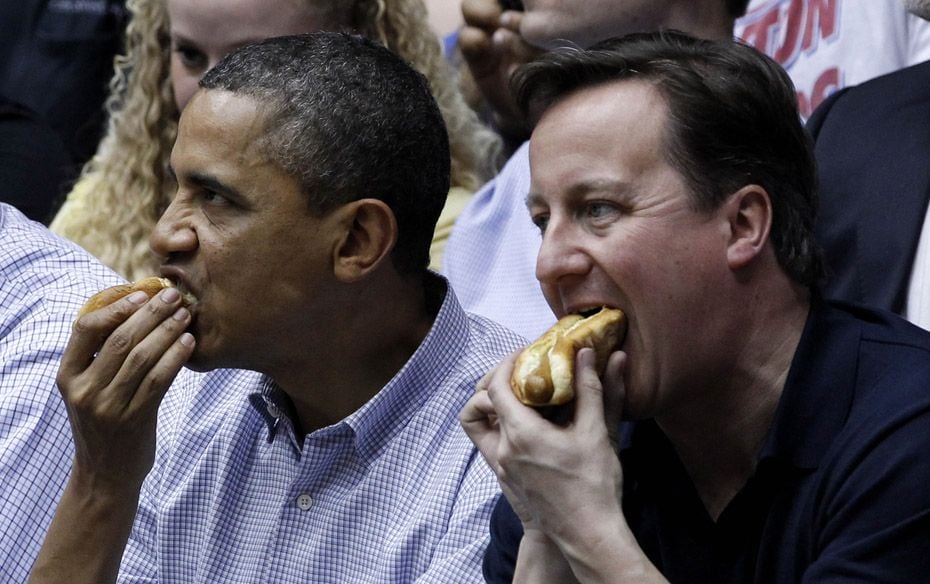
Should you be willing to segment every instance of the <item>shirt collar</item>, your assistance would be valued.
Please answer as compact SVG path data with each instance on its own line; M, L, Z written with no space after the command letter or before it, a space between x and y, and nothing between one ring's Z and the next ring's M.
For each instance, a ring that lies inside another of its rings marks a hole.
M349 426L356 436L356 448L364 460L376 456L380 448L387 443L392 435L404 427L412 415L435 392L443 386L443 380L453 373L453 364L460 356L467 342L469 320L443 277L431 272L427 276L427 293L442 301L431 329L409 360L375 396L336 426ZM302 445L298 443L292 421L296 415L290 400L271 378L263 377L260 388L249 396L250 404L264 420L268 432L267 441L272 442L281 427L298 453ZM311 433L327 432L326 428Z
M262 418L267 428L267 442L273 442L279 430L283 427L285 434L294 448L299 452L302 448L297 439L292 420L296 417L296 413L290 400L287 396L270 377L262 376L259 388L248 396L249 402Z
M430 272L427 290L432 289L442 301L432 327L412 356L385 386L372 399L344 420L356 432L356 446L363 459L374 457L393 435L404 427L416 411L444 386L444 381L454 372L454 364L461 356L468 339L468 319L445 279Z
M779 459L800 468L815 469L848 418L852 404L858 361L858 348L862 332L858 322L814 295L803 333L791 365L784 389L769 433L760 454L760 460L768 458Z

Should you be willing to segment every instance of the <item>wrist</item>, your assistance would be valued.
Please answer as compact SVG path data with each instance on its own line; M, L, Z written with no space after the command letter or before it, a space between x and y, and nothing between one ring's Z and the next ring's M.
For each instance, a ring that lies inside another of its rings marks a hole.
M526 584L548 582L576 582L570 566L556 544L543 532L537 529L526 530L520 543L516 566L513 580L514 584Z
M75 464L64 492L74 501L89 513L94 512L111 512L115 509L124 507L130 509L134 512L141 492L142 479L136 480L125 477L118 477L83 471Z
M579 522L579 526L583 527L570 534L566 533L552 538L580 582L661 582L665 580L643 552L620 512L619 517L604 518L600 521L590 522Z

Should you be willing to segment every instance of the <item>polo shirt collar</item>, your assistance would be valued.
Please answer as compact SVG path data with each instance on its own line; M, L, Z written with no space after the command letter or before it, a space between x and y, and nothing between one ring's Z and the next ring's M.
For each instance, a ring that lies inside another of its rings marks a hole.
M847 317L815 295L812 299L811 308L768 434L760 452L759 461L767 459L779 460L800 469L815 469L844 425L851 409L858 363L858 351L851 351L846 348L859 346L861 330L856 321ZM621 452L642 449L665 448L665 437L652 420L621 424L619 443Z
M445 386L445 380L454 373L454 363L459 360L468 342L468 318L444 279L430 273L427 286L443 300L430 330L414 353L389 382L372 399L344 420L356 432L356 447L361 457L366 460L375 457L397 432L401 431L417 411Z
M790 368L771 428L760 453L760 461L768 458L777 459L802 469L815 469L846 422L852 405L858 362L858 350L848 350L858 348L862 333L857 321L847 317L814 294L808 319Z

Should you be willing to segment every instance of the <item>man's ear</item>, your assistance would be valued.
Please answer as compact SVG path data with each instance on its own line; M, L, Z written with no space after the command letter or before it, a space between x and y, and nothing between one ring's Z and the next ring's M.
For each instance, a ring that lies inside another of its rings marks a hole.
M761 252L769 240L773 215L772 207L769 195L763 187L754 184L745 186L731 195L724 203L726 215L730 229L730 238L727 248L727 262L729 267L734 270L740 269L751 263Z
M344 230L342 239L334 250L334 271L336 278L344 282L353 282L361 279L376 269L387 258L394 247L398 234L397 222L393 212L387 204L381 200L368 198L351 202L339 209L341 224Z

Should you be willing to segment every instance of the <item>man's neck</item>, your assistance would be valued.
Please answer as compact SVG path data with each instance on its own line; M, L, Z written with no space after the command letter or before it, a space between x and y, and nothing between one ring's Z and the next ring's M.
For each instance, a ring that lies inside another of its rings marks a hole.
M745 340L744 349L732 367L717 373L714 384L690 392L697 397L672 414L656 420L674 445L711 517L715 520L755 471L758 455L769 432L810 307L806 301L784 304L753 328Z
M445 292L444 285L439 289L431 282L425 286L420 281L396 280L388 286L374 285L366 287L354 296L349 305L335 312L339 314L338 323L327 328L331 334L319 340L315 348L295 352L294 359L289 365L269 374L290 398L304 434L338 422L369 401L391 380L415 352L431 328Z

